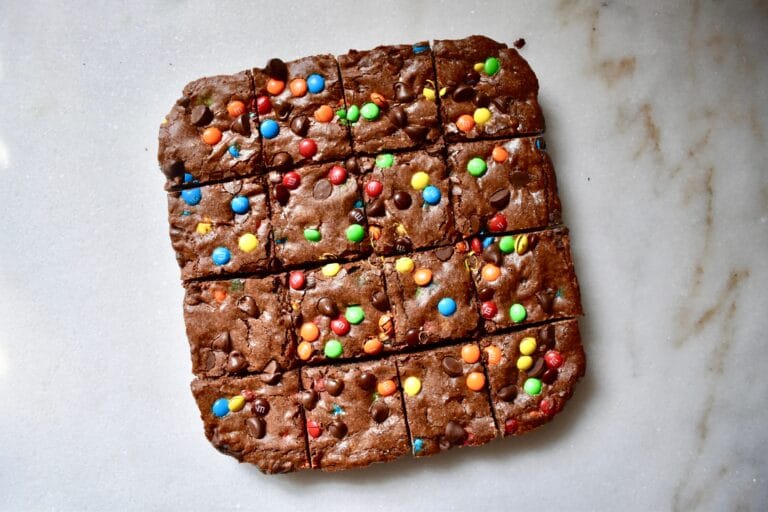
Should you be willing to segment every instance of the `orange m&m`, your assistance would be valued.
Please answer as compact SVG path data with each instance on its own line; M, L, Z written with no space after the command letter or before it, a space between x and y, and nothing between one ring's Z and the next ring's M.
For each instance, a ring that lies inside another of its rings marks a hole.
M209 127L204 130L202 135L202 139L206 144L210 145L214 145L218 143L222 138L222 133L218 128L214 127Z
M415 283L420 286L426 286L431 282L432 278L432 273L429 269L425 268L419 268L414 272L413 277Z
M461 352L461 356L464 361L469 364L476 363L480 358L480 351L477 345L473 344L467 344L462 347Z
M499 162L505 162L508 157L508 151L504 147L500 146L495 146L492 151L492 157L494 161Z
M472 116L467 114L463 114L456 121L456 125L459 130L466 133L472 130L475 126L475 122Z
M474 391L479 391L483 389L485 385L485 377L483 373L479 372L472 372L467 375L466 382L468 388Z
M380 396L389 396L395 393L397 386L395 382L391 380L386 380L382 381L377 384L377 391Z
M227 107L227 111L230 117L235 118L240 116L246 112L246 108L244 102L237 100L235 100L228 103Z
M325 123L330 122L333 118L334 114L333 110L330 106L326 105L322 105L314 112L314 116L317 121Z
M305 322L300 328L300 334L301 338L307 341L315 341L319 336L319 329L316 324L309 322Z
M307 360L311 357L313 349L311 344L307 341L303 341L298 344L297 351L298 355L301 360Z
M270 78L267 82L266 86L267 92L273 95L278 95L284 90L285 86L285 82L272 78Z
M292 95L297 97L301 97L305 95L307 91L307 85L306 81L302 78L297 78L290 81L289 88Z
M500 274L500 268L497 266L489 263L483 266L481 273L483 280L491 282L499 278Z

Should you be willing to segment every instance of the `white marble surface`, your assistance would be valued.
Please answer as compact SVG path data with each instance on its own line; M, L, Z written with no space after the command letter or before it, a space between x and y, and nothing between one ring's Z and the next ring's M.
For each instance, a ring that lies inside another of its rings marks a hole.
M240 508L262 510L531 509L578 510L764 510L768 505L766 336L768 304L768 63L763 54L768 38L768 8L764 2L473 2L468 0L429 4L344 1L331 16L321 2L273 2L250 6L221 1L210 7L179 1L159 3L27 1L0 2L0 212L0 510L192 510ZM167 234L163 180L155 164L157 126L187 80L203 75L238 71L274 56L291 57L435 37L458 37L480 32L508 42L525 36L524 54L539 76L548 134L588 316L581 322L590 366L571 403L555 422L530 435L423 461L408 460L338 475L311 473L269 478L214 451L203 438L199 416L188 389L190 365L181 312L182 291Z

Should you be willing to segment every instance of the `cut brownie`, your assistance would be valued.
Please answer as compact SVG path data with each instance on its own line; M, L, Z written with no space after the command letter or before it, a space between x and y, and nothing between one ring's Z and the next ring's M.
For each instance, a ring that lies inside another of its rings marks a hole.
M441 132L438 126L435 77L430 48L427 42L411 45L381 46L369 51L350 50L349 54L338 56L347 108L345 117L351 126L354 150L363 153L377 153L387 149L410 148L437 140Z
M345 124L340 123L339 112L344 113L344 100L336 61L332 55L317 55L285 63L279 59L271 59L264 69L254 69L253 71L265 163L271 168L284 169L295 163L310 161L314 162L344 159L351 151L349 131Z
M538 80L528 64L517 51L484 36L473 36L460 40L437 40L434 45L435 62L439 89L445 88L445 93L441 98L441 113L443 124L443 133L448 141L458 141L478 138L542 133L544 129L544 119L537 100Z
M167 177L168 188L188 183L204 183L215 180L243 177L258 171L261 166L261 147L254 104L252 77L248 71L236 74L203 78L190 83L184 89L182 98L178 100L160 127L158 158L161 169Z
M453 346L398 357L396 361L402 386L408 426L414 455L418 457L432 454L457 446L479 445L489 442L498 435L490 407L485 375L480 360L480 350L475 342L461 346Z
M196 380L191 383L192 391L197 401L208 439L217 449L242 461L256 464L264 473L285 473L308 467L308 463L302 413L298 400L299 384L298 369L281 375L275 374L237 378L227 377L215 380Z
M364 157L359 159L362 174L360 181L366 203L366 211L372 242L377 253L386 255L390 254L408 252L414 249L449 244L455 240L453 213L450 205L449 186L445 163L439 153L421 150L414 152L391 154L382 154L377 157Z
M409 445L396 369L393 361L385 359L352 365L303 368L302 373L303 394L302 401L307 421L308 440L312 467L327 470L340 470L392 460L409 452Z
M535 328L485 338L481 342L483 349L492 398L499 430L506 435L521 434L549 421L564 405L571 396L575 385L585 372L585 356L581 343L577 319L551 323Z
M284 173L274 171L270 174L272 222L274 226L275 256L277 261L287 267L326 260L346 260L371 253L372 248L367 235L363 205L355 175L356 169L355 161L351 160L346 163L331 163L310 165Z
M243 372L260 372L273 373L293 367L295 363L295 343L292 336L290 311L285 294L284 278L280 276L270 276L262 279L234 279L227 281L190 282L185 285L186 291L184 306L184 314L191 351L194 374L200 377L215 377Z
M452 187L452 198L457 230L465 236L484 231L496 232L515 231L552 226L560 223L560 206L555 175L551 161L543 148L543 138L522 138L509 140L468 142L449 145L448 162Z
M493 332L500 328L521 324L582 315L578 282L572 264L569 239L565 228L487 239L489 243L479 255L472 254L469 259L487 332Z
M227 273L266 271L270 267L272 256L270 233L271 229L265 188L260 177L169 192L168 196L170 236L181 270L182 279L187 279Z
M410 346L433 343L440 340L461 338L472 335L478 326L478 315L470 273L465 262L464 256L448 246L405 256L386 259L384 264L387 290L395 312L395 327L398 344Z
M375 355L394 347L394 327L388 298L384 290L384 280L380 269L366 261L344 264L332 263L316 270L291 272L289 276L289 297L293 314L294 326L299 342L297 353L301 360L314 362L326 359L350 358L366 354Z

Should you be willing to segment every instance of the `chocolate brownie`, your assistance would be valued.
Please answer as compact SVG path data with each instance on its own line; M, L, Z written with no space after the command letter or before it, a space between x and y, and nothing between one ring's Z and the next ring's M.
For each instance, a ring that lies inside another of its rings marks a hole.
M271 228L265 187L260 177L234 181L169 192L168 197L170 236L181 270L182 279L187 279L243 272L262 272L269 269L272 259Z
M295 342L292 335L290 311L285 294L284 276L270 276L262 279L251 278L220 281L188 282L185 286L184 314L191 351L194 373L199 377L215 377L246 372L258 372L275 373L295 366Z
M191 387L199 407L207 438L221 452L232 456L240 461L256 464L263 473L285 473L309 467L302 414L298 400L299 384L298 369L281 375L269 374L265 376L254 375L243 378L226 377L214 380L193 380Z
M275 258L281 265L288 267L327 260L345 260L369 254L372 249L368 237L362 201L354 172L356 172L354 161L344 162L309 165L286 172L273 171L270 175L272 221L274 228Z
M376 253L386 255L452 243L456 237L449 194L449 184L445 163L438 152L420 150L413 152L393 154L383 153L376 157L364 157L359 159L362 175L359 179L366 204L366 213L373 246Z
M313 362L328 359L344 359L366 355L375 355L394 347L394 327L388 298L384 290L384 281L381 270L369 262L361 261L342 265L335 263L328 264L317 270L297 270L290 273L288 295L293 313L293 323L299 343L297 354L301 360Z
M261 167L261 145L256 114L253 108L254 94L251 73L246 71L233 75L226 75L203 78L190 83L184 88L182 97L176 103L160 127L158 157L161 169L166 176L168 188L194 183L203 184L209 181L242 177L258 172Z
M574 272L570 251L569 237L565 228L492 238L481 254L472 253L468 259L474 280L486 331L490 332L515 325L576 316L582 314L578 281Z
M448 164L452 189L452 199L457 229L465 237L483 231L498 232L515 231L556 225L560 223L560 207L554 170L550 159L545 151L543 139L527 137L523 138L492 141L480 141L453 144L448 147Z
M317 162L343 159L351 153L349 130L345 123L340 122L339 114L344 112L344 99L336 61L332 55L316 55L285 63L279 59L271 59L265 68L253 70L265 164L271 168L284 169L301 162Z
M439 40L434 42L434 50L438 87L445 90L440 105L444 137L449 141L455 141L526 134L537 134L544 131L544 119L537 100L538 86L537 78L527 63L516 50L483 36L473 36L459 40Z
M437 249L386 259L384 265L387 290L395 312L395 331L398 344L410 346L433 343L440 340L464 338L473 334L478 326L478 313L470 274L462 254L454 250L451 245Z
M431 52L428 41L410 45L380 46L372 50L364 51L353 50L338 57L347 108L345 118L351 124L354 151L371 154L390 149L411 148L436 141L440 134L437 111L435 78Z
M469 446L486 444L498 435L490 407L486 379L481 362L480 350L476 343L468 343L461 346L451 346L397 357L396 361L403 390L403 395L413 454L418 457L437 453L455 446Z
M302 402L307 422L308 440L312 467L327 470L340 470L392 460L409 452L409 443L398 382L397 370L393 361L385 359L352 365L315 367L302 369Z
M499 431L507 435L519 435L549 421L560 410L571 396L575 385L585 372L585 357L581 342L577 319L549 323L543 326L485 338L481 342Z

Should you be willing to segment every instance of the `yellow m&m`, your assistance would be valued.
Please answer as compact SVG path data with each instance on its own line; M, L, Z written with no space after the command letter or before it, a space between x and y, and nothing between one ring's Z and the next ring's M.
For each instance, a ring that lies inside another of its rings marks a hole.
M239 237L238 241L238 245L241 250L247 253L251 252L257 248L259 243L258 239L254 234L250 233L246 233Z
M412 259L408 257L401 257L396 260L395 264L395 268L397 272L402 273L411 273L414 269L415 265Z
M482 107L476 109L473 115L473 118L476 124L480 125L488 122L491 118L491 112L488 108Z
M526 337L521 340L519 348L520 353L527 356L533 354L536 349L537 344L535 339L532 337Z
M429 175L426 172L421 171L414 173L410 181L411 187L417 190L421 190L425 188L429 185L430 181Z
M421 383L420 379L414 376L410 376L405 379L403 386L404 392L410 396L414 396L418 394L421 389Z
M324 276L329 277L333 277L337 275L341 269L341 265L338 263L330 263L322 266L321 272Z

